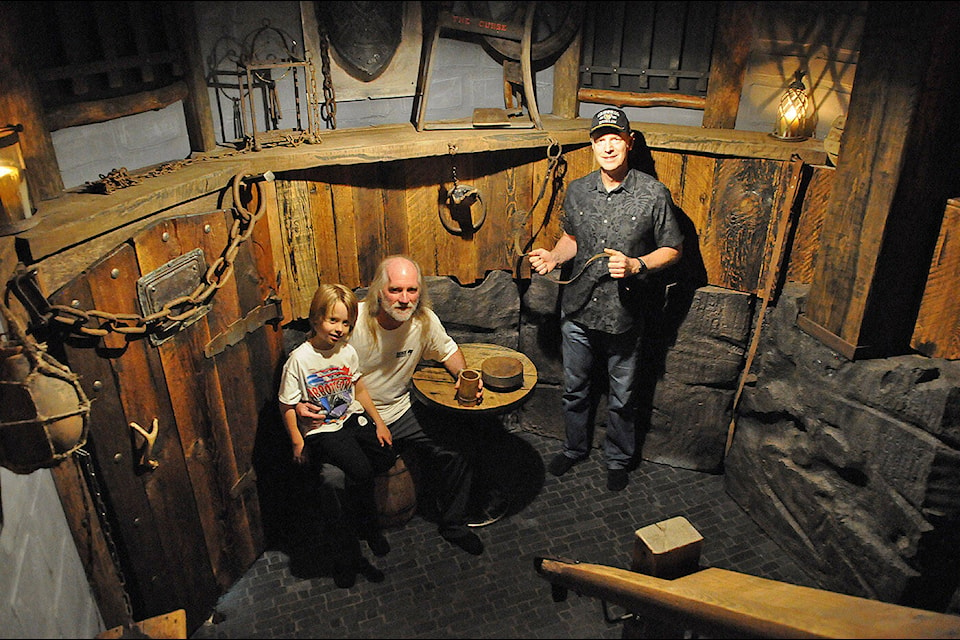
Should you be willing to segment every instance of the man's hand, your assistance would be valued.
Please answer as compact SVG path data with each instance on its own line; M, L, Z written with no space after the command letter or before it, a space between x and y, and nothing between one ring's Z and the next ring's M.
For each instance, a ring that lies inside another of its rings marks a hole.
M609 272L612 278L624 278L633 275L638 272L639 261L626 255L618 250L606 248L604 252L609 256L608 265Z
M559 263L553 253L543 248L538 248L530 251L527 255L533 269L540 275L544 275L555 269Z

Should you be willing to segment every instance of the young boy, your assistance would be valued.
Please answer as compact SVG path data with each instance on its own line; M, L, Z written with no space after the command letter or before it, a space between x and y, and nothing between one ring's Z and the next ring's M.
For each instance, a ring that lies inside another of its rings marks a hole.
M331 463L342 469L346 476L345 522L341 522L343 556L334 564L334 578L339 586L352 586L358 571L374 582L382 580L384 575L363 559L358 539L365 539L376 557L385 555L391 548L378 527L374 491L374 476L390 469L396 460L390 431L378 412L361 378L358 353L347 341L357 319L358 301L351 289L339 284L323 284L316 290L309 313L310 331L306 341L293 350L283 368L278 398L284 422L291 439L294 462L317 468L324 463ZM323 417L303 432L298 428L295 406L302 401L307 401L322 409Z

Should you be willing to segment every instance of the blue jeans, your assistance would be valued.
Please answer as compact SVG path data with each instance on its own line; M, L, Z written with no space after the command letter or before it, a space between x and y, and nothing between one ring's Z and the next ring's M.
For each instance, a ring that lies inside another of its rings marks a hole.
M582 460L588 456L593 434L591 403L591 384L595 364L605 365L609 380L608 411L606 437L603 446L607 469L625 469L633 458L636 450L634 393L642 327L637 327L623 334L612 334L586 329L567 319L562 319L561 325L564 383L563 406L566 435L562 453L573 460Z

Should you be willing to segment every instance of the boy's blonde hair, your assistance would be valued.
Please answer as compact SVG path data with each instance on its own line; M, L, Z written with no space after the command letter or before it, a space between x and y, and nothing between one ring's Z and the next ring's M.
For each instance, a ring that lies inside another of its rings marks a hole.
M316 291L311 302L309 313L310 336L316 335L316 328L329 314L337 302L345 304L350 325L351 334L356 325L358 313L358 299L352 290L341 284L321 284Z

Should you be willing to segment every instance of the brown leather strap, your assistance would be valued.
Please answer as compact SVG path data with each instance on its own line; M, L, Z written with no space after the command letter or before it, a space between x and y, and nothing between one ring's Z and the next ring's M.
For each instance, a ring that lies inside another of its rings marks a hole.
M591 257L586 262L577 274L568 280L558 280L545 274L544 277L558 284L563 285L568 284L574 281L582 275L590 264L595 261L602 258L607 258L610 256L605 253L598 253Z

